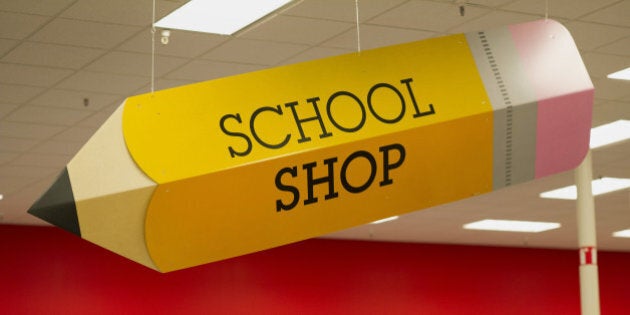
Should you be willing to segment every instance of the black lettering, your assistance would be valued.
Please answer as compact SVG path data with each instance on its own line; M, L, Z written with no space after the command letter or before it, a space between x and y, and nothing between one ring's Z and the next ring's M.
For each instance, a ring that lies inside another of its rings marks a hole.
M291 108L294 118L301 136L297 143L301 143L311 141L311 138L306 136L302 127L303 123L315 120L319 121L320 127L322 131L318 138L323 138L328 137L333 135L325 129L325 125L322 118L316 101L320 100L319 97L316 97L307 99L307 102L312 103L315 112L315 116L308 117L303 119L300 119L295 108L298 104L298 102L285 103L285 107Z
M230 114L225 115L221 118L220 123L220 128L226 135L243 138L246 141L247 145L246 149L243 151L237 151L231 146L228 147L228 149L232 158L236 156L246 156L251 152L252 148L252 142L246 134L238 132L228 131L225 126L225 121L228 119L235 119L238 123L242 123L241 116L237 113L236 115Z
M280 115L284 114L283 113L281 108L279 104L276 108L272 107L262 107L257 109L252 115L250 122L250 128L252 135L257 142L266 148L275 149L281 148L287 144L291 136L290 134L287 134L285 138L280 142L276 144L271 144L266 142L261 139L256 131L255 126L255 121L259 114L265 111L270 111Z
M381 186L392 184L393 180L389 176L389 171L396 168L400 167L403 163L405 159L406 154L404 146L400 144L393 144L385 146L379 148L379 152L383 152L383 180L378 184ZM390 163L390 159L389 152L392 150L398 151L399 156L396 162Z
M337 128L345 132L355 132L361 129L364 124L366 120L366 114L364 106L360 99L352 93L345 91L338 91L332 95L328 100L327 105L327 113L330 120L333 125ZM359 106L361 110L361 119L358 125L354 127L346 127L342 126L333 118L331 110L331 106L334 100L338 97L343 95L348 96L354 100Z
M415 118L435 114L435 112L434 108L432 104L429 104L429 111L423 112L420 111L410 84L413 80L412 78L408 78L400 81L402 83L406 85L408 91L413 104L414 110L415 108L415 114L412 116Z
M282 191L286 191L291 193L293 197L292 201L289 204L285 204L282 200L278 199L276 201L276 211L278 212L282 210L290 210L294 208L298 204L300 196L298 188L294 186L286 185L282 183L282 177L285 173L289 173L293 177L297 177L297 166L291 167L286 167L280 170L277 174L275 178L275 184L278 189Z
M380 83L375 85L369 90L367 99L368 107L373 115L380 121L386 123L391 124L396 123L401 120L405 113L405 102L403 97L399 90L393 86L389 84L385 83ZM401 110L397 117L392 119L388 119L384 118L375 112L372 102L372 96L375 91L380 88L388 88L396 93L400 100L401 104Z
M303 165L303 169L307 170L307 176L308 198L304 200L304 205L315 203L317 202L318 198L314 196L314 185L328 183L328 193L325 197L325 201L326 200L338 197L338 193L335 192L334 183L334 163L337 162L337 158L335 157L324 160L324 164L328 165L328 175L323 177L317 178L313 178L313 168L318 164L315 162L308 163Z
M373 156L369 152L360 150L353 153L346 159L342 165L340 176L341 182L343 187L348 191L352 193L359 193L365 191L372 183L375 177L376 173L376 162ZM353 160L360 157L367 159L370 164L370 175L367 181L363 184L361 186L355 187L350 184L347 179L346 173L348 167Z

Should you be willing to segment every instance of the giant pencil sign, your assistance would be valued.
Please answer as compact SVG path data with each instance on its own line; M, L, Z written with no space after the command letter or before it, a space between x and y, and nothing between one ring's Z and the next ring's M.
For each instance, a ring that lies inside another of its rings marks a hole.
M128 98L71 161L59 179L28 212L75 233L85 239L159 271L167 272L278 246L384 218L489 192L506 186L575 168L588 150L593 88L570 34L559 24L549 19L485 31L443 37L239 75Z

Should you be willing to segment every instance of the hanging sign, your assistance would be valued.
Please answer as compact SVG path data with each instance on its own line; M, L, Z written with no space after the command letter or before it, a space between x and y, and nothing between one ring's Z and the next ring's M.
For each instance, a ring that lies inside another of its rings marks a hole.
M241 255L313 237L392 216L458 200L574 168L582 160L588 148L593 92L593 87L573 41L566 29L556 22L545 20L471 33L442 37L249 73L131 97L123 103L69 163L59 179L28 212L75 233L85 239L159 271L166 272Z

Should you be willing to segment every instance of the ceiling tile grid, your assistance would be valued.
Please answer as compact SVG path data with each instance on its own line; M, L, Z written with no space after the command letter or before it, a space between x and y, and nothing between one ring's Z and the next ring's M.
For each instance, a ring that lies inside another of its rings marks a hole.
M155 87L160 89L293 63L328 57L357 51L359 39L363 50L448 34L466 32L549 17L564 23L574 37L596 89L593 122L595 126L619 119L630 119L630 83L606 78L606 74L630 66L630 0L359 0L360 38L357 38L355 0L297 0L285 9L233 36L224 36L172 30L167 46L160 42L160 30L151 31L152 0L125 1L73 0L0 0L0 194L4 194L0 207L5 224L44 224L24 212L51 183L61 169L127 96L150 91L152 46L155 54ZM564 248L576 248L575 202L537 198L540 192L572 184L574 172L567 172L485 195L404 215L399 220L379 225L366 225L335 233L326 237L376 240ZM630 251L630 239L611 238L612 231L630 227L630 192L627 190L596 198L599 248ZM554 220L563 224L561 229L543 233L505 233L462 230L462 224L488 217L506 219ZM594 151L594 175L630 178L630 140L626 142ZM162 17L187 0L157 0L156 19ZM459 6L464 6L463 17Z
M0 11L0 38L9 39L16 39L20 40L25 38L49 20L49 18L42 16L17 13Z
M276 65L282 61L295 55L310 47L308 45L277 42L271 42L256 40L237 38L226 42L203 55L201 58L216 61L249 64L254 64L266 66ZM234 54L235 51L242 52L238 54Z
M76 0L23 0L18 1L8 0L0 0L0 8L4 11L37 15L48 16L53 16L57 15L75 2Z
M104 54L104 50L91 48L30 42L24 42L4 56L1 60L3 62L27 65L42 66L55 68L74 69L80 69L87 64L93 61L100 56Z

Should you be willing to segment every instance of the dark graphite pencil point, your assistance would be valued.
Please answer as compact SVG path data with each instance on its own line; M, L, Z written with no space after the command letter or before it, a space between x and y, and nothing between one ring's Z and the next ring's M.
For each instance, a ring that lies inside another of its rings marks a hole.
M74 197L72 191L67 168L65 168L50 188L44 194L27 212L39 218L79 236L81 236Z

